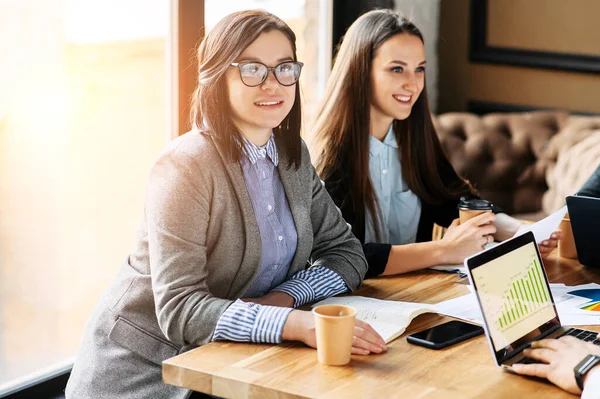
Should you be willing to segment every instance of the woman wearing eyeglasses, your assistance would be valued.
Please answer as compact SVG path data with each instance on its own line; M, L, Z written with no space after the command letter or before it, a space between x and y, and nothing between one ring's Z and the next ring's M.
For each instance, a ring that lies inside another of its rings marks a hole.
M66 391L67 398L184 398L187 390L164 384L161 377L161 361L197 346L219 340L247 342L279 343L285 340L299 340L315 348L314 320L311 313L293 309L301 305L354 289L361 283L367 268L361 247L327 193L310 162L308 151L300 138L300 107L298 81L303 64L296 60L295 35L282 20L264 11L246 11L229 15L219 22L204 39L198 50L198 86L193 97L192 131L172 141L162 153L150 173L144 220L139 233L137 248L124 262L116 279L103 296L90 319ZM385 350L384 340L368 325L357 320L352 352L356 354L380 353Z

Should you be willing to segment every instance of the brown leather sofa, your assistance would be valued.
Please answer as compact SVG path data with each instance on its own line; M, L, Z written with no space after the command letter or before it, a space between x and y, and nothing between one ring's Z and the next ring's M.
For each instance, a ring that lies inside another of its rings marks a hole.
M556 164L560 152L572 146L589 135L600 130L600 117L585 117L571 115L567 112L551 111L541 111L522 113L494 113L483 116L467 113L448 113L435 116L434 120L442 145L458 173L470 180L482 197L487 199L504 208L508 213L535 220L543 216L542 199L548 189L547 178L548 174Z

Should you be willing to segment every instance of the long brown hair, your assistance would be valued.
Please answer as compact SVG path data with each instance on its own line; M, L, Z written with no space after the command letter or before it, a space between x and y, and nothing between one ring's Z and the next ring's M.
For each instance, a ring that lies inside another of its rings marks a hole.
M408 34L418 37L423 43L423 36L415 25L392 10L374 10L363 15L351 25L341 43L327 87L323 102L313 129L316 146L317 170L329 189L349 189L341 208L350 207L355 216L354 227L355 231L365 231L365 207L372 216L376 234L380 235L380 214L369 173L370 107L373 96L371 82L372 61L378 48L391 37L400 34ZM445 154L440 143L432 121L426 91L425 87L413 107L410 116L405 120L394 120L393 126L399 146L399 152L403 174L410 189L426 203L435 205L447 200L457 200L460 196L474 193L469 183L457 175Z
M249 10L232 13L226 16L217 23L207 35L199 46L197 54L198 76L198 84L192 96L191 117L192 127L204 134L213 136L226 150L233 160L239 161L243 147L241 134L232 121L231 117L232 113L229 101L225 76L225 72L241 53L263 33L275 30L282 32L290 41L293 52L293 59L297 62L295 34L284 21L274 15L262 10ZM299 167L301 152L301 109L299 83L296 82L295 101L291 110L278 127L272 129L278 143L283 143L290 166Z

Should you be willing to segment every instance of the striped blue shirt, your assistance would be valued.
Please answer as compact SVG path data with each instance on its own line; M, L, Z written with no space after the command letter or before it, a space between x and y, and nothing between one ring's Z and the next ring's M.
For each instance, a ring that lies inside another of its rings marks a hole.
M347 291L347 286L339 275L333 271L321 266L315 266L298 272L287 281L285 279L297 245L297 235L294 222L277 169L278 163L278 155L273 135L268 141L264 146L259 147L244 139L245 151L246 155L241 162L246 184L258 224L262 243L262 256L260 268L255 279L244 296L245 298L260 297L273 290L284 292L294 298L294 308ZM224 340L250 342L280 343L284 325L292 308L268 306L237 300L225 311L218 321L212 340Z

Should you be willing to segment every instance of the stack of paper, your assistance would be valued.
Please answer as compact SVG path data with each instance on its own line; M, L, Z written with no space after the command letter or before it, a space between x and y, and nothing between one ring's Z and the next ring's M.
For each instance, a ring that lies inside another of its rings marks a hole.
M575 286L566 286L563 284L550 284L552 292L562 325L600 325L600 285L595 283L586 284Z
M551 290L562 325L584 326L589 325L600 325L600 285L595 283L590 283L585 285L573 286L566 286L563 284L550 284ZM439 303L433 306L438 313L468 321L475 323L482 324L483 322L479 306L475 295L471 293L463 296Z

